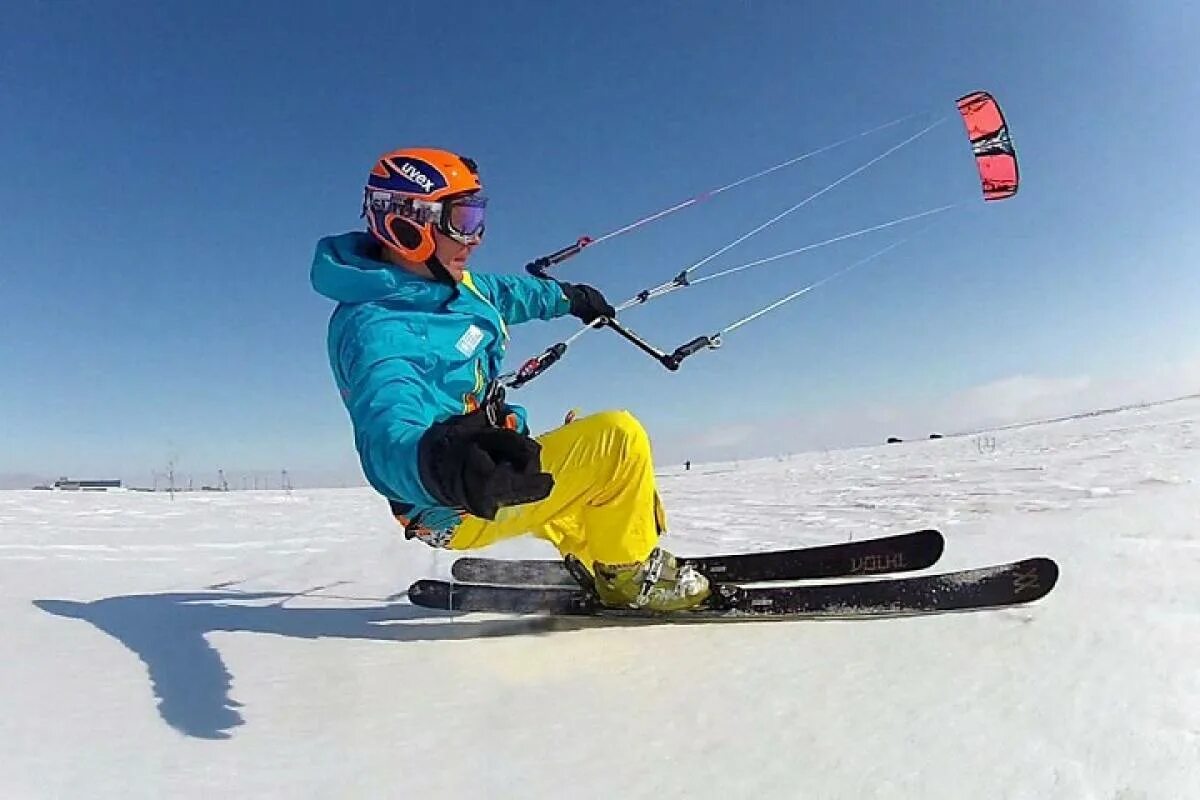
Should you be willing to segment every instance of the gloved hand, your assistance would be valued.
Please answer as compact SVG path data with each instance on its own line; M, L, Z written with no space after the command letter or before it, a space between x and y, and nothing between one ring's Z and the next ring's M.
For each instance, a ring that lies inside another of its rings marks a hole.
M589 324L599 317L615 318L617 312L600 291L586 284L572 284L558 280L559 285L570 303L570 314L582 320L585 324Z
M532 502L543 499L549 495L554 485L553 476L540 470L540 444L528 436L515 431L490 426L484 410L456 416L431 426L421 438L418 449L419 474L425 487L437 501L451 508L461 508L473 515L492 521L501 507Z

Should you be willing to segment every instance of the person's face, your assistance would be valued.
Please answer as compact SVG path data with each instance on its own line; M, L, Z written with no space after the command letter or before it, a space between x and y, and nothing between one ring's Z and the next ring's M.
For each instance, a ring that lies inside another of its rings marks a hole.
M460 282L467 265L470 256L477 244L462 244L447 236L435 228L434 232L435 248L435 256L456 282Z

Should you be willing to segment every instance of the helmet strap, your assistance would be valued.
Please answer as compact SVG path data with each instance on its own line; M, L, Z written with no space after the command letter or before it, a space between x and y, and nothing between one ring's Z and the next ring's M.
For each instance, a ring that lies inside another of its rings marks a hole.
M453 287L457 287L457 283L444 265L440 261L436 255L431 255L424 263L429 270L436 281Z

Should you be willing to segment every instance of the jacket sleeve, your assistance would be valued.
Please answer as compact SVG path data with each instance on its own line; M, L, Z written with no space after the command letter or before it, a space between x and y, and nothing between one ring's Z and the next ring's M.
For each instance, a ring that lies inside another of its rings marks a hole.
M557 283L528 275L506 274L472 274L473 280L488 296L507 324L520 324L534 319L551 320L569 314L570 304Z
M439 506L420 480L418 462L418 447L421 437L434 421L430 410L438 407L420 374L430 370L418 345L420 339L404 321L376 319L361 327L352 324L345 327L331 349L338 383L354 425L356 444L364 467L392 498L419 505Z

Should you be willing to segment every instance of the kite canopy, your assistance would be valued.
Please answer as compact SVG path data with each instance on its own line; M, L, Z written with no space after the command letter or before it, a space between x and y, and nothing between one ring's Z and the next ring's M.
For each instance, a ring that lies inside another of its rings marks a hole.
M976 91L957 100L958 109L963 118L974 152L985 202L1006 199L1016 194L1019 186L1019 173L1015 151L1005 119L995 99L988 92Z

